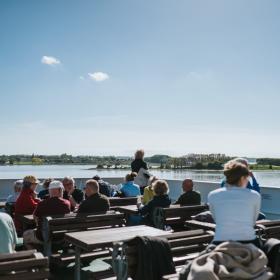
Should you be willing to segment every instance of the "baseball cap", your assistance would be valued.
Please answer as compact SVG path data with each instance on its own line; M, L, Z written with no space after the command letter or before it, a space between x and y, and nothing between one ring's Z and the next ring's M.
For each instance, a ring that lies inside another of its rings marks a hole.
M51 182L48 189L50 190L53 189L64 189L63 185L60 181L56 180L55 180Z
M34 184L39 184L40 182L36 177L32 175L27 175L29 176L25 176L23 180L23 183L26 183L24 182Z

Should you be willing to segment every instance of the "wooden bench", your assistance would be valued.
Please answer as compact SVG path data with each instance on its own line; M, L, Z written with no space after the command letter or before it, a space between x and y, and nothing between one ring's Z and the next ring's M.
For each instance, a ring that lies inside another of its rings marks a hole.
M191 260L198 256L199 253L205 249L208 244L212 241L213 237L213 233L202 230L194 230L192 231L185 231L169 234L160 238L166 238L170 244L172 256L176 267L182 266L186 261ZM137 249L130 240L123 245L124 254L125 254L128 266L128 276L133 278L135 274L138 262L137 257Z
M15 280L26 279L30 280L41 279L48 279L50 275L48 267L48 258L39 253L34 250L27 251L23 251L15 253L5 254L0 254L0 280Z
M186 220L190 220L192 216L204 211L208 210L208 205L186 206L175 206L171 205L173 206L169 208L161 208L159 207L154 209L154 211L152 215L152 219L154 226L158 228L163 229L168 225L170 226L179 225L183 226Z
M85 231L91 229L97 229L114 227L121 226L125 224L124 214L118 212L110 211L106 213L101 213L93 215L79 215L73 214L61 216L51 217L44 217L42 221L42 234L44 242L44 254L47 256L51 256L53 247L53 243L57 243L61 244L61 242L64 238L65 233L81 231Z
M212 223L204 222L193 220L187 220L189 221L185 221L185 225L186 227L192 229L190 230L199 229L210 230L215 231L216 225L217 224Z
M132 205L136 205L137 203L137 197L122 197L124 198L118 197L110 197L109 199L111 208L112 207L121 206Z
M261 221L257 221L256 226L258 233L263 239L274 238L280 239L280 220L259 220Z

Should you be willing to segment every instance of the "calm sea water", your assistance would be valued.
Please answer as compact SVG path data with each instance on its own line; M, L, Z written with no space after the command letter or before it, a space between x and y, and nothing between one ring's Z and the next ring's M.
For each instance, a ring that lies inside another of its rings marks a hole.
M0 166L0 179L18 179L22 178L26 175L32 174L40 178L45 178L49 177L56 178L60 178L66 176L72 176L78 178L90 178L97 174L102 177L124 177L128 170L88 170L89 168L93 168L96 166L84 165L59 165L37 166L27 165L25 166ZM219 182L223 177L222 172L218 171L184 170L167 170L163 171L157 170L152 170L152 173L160 178L169 179L183 179L187 177L200 181L204 181ZM256 171L255 175L259 182L263 186L280 186L280 171Z

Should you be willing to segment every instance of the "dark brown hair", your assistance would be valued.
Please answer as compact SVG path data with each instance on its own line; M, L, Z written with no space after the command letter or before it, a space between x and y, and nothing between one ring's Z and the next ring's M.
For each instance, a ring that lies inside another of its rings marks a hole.
M127 182L132 181L134 181L134 179L137 175L137 173L136 172L132 172L128 174L127 174L125 178L125 179Z
M167 194L169 191L169 187L166 181L164 180L156 180L153 185L154 193L158 196Z
M226 177L226 182L231 185L237 185L241 178L241 177L245 176L249 176L249 170L247 166L239 162L232 160L234 161L230 161L224 165L224 174Z

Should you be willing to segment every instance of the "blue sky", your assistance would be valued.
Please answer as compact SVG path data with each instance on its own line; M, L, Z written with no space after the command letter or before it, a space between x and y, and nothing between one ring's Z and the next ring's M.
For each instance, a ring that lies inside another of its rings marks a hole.
M280 57L279 14L280 2L276 0L265 1L255 0L140 0L85 0L81 1L63 0L57 1L13 0L0 2L0 154L22 153L57 154L66 152L71 154L130 155L137 148L144 148L148 154L165 153L172 155L219 152L231 155L262 156L280 156L279 146L280 140L279 119Z

